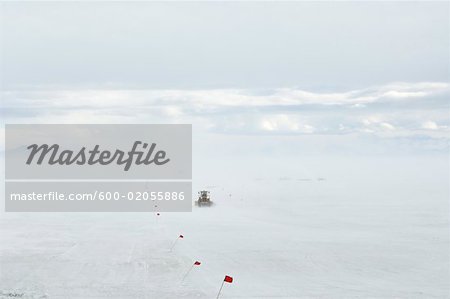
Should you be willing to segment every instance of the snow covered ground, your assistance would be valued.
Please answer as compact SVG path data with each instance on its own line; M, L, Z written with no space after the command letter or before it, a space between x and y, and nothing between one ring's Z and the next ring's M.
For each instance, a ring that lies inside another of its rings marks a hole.
M389 159L335 159L333 163L322 159L306 159L298 164L280 166L269 173L255 169L236 174L226 162L213 173L202 177L197 168L194 177L194 190L208 186L216 203L212 208L194 208L192 213L161 213L160 217L147 213L0 213L0 298L215 298L225 275L233 276L234 282L224 286L221 298L449 298L449 218L448 159L423 157ZM182 278L195 260L203 262L182 282ZM169 249L179 234L184 234L171 253ZM310 171L296 172L307 167Z

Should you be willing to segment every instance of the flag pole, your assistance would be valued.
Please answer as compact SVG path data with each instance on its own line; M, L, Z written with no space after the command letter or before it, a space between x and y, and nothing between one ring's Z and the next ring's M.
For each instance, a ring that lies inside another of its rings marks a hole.
M216 299L219 299L221 292L222 289L225 282L225 281L226 280L222 281L222 284L217 295Z
M170 253L176 244L179 238L177 238L174 242L170 249Z
M183 283L185 279L194 267L196 265L194 264L193 264L184 276L182 280Z

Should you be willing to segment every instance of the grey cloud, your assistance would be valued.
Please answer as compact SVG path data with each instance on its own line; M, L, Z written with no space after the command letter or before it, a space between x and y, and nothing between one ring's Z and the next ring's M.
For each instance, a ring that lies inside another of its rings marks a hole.
M449 93L448 83L430 82L423 83L393 83L382 86L338 92L318 92L295 89L278 89L261 91L236 89L226 90L74 90L4 92L2 108L6 122L17 121L25 122L42 120L54 122L97 122L101 121L124 122L158 122L184 122L197 124L208 131L225 134L289 135L308 134L323 135L370 134L385 138L424 135L434 138L448 138L449 130L449 119L445 109ZM434 130L424 128L424 122L432 122L438 124Z

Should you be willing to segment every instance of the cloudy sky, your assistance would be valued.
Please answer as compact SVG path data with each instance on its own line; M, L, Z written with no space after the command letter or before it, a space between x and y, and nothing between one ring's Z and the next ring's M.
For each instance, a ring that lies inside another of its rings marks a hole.
M447 154L449 147L450 124L449 115L449 2L358 2L277 3L273 2L211 3L143 3L8 3L1 4L1 123L192 123L194 127L194 150L213 156L245 152L266 154L335 154L418 154Z

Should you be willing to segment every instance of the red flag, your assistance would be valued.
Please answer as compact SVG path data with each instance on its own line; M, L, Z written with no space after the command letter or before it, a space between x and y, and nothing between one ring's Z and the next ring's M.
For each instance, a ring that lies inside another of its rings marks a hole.
M184 238L184 236L183 235L179 235L179 238Z
M201 264L201 262L197 261L195 261L194 265L198 265L197 266Z
M233 278L230 276L226 275L224 279L225 282L232 283L233 282Z

